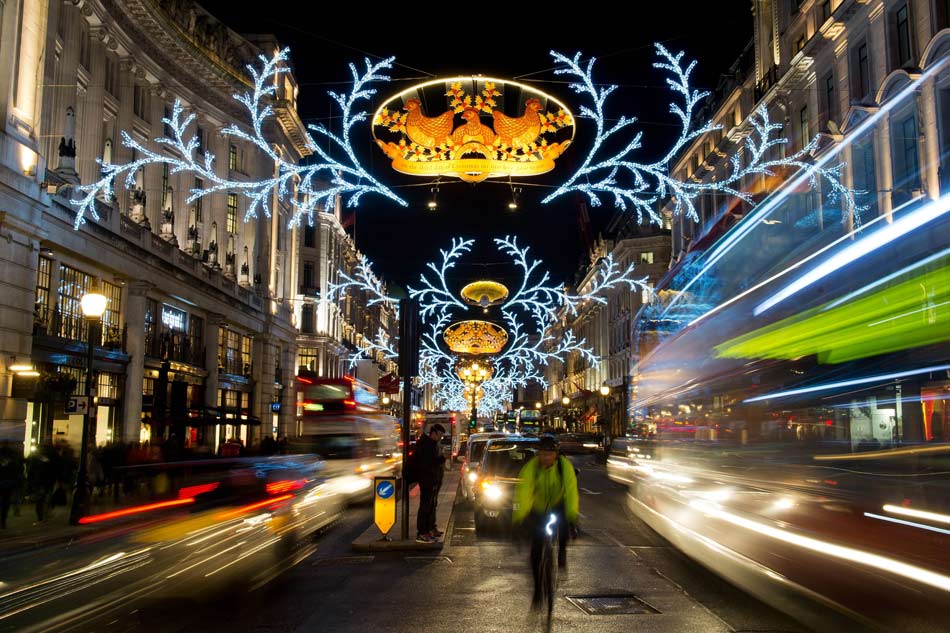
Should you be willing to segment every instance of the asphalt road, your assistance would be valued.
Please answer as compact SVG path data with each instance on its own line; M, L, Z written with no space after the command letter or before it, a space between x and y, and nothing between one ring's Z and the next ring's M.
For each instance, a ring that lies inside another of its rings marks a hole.
M32 616L44 615L45 624L34 619L35 630L53 630L51 619L58 617L70 631L149 632L182 632L186 631L276 633L305 631L484 632L542 630L542 622L528 611L531 583L526 551L506 537L480 538L475 535L471 509L457 504L447 534L448 542L439 556L397 552L355 556L349 544L372 520L370 506L351 507L338 522L301 549L278 561L259 562L224 583L181 582L149 593L147 579L128 572L121 581L130 589L110 587L107 608L64 621L61 614L80 608L93 599L80 590L45 605ZM807 633L805 629L769 607L726 584L674 550L626 511L625 489L607 480L603 467L579 457L583 535L568 548L568 573L561 576L553 631L651 631L677 633L709 633L739 631ZM589 615L568 598L635 595L641 614ZM46 560L52 561L57 553L48 552Z

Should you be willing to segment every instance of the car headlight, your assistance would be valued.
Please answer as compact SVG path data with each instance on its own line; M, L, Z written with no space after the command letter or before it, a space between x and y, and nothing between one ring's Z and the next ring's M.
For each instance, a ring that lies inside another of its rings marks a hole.
M482 482L482 489L483 493L488 500L495 501L499 500L503 495L503 491L501 487L493 483L487 482Z

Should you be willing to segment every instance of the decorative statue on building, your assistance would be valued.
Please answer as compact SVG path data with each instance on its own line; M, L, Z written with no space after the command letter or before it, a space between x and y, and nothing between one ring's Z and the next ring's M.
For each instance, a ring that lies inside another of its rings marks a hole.
M75 169L76 146L74 137L76 129L76 117L74 108L70 106L66 109L64 134L61 138L58 150L58 163L56 171L62 178L68 182L79 184L79 176Z
M198 226L193 223L188 229L188 239L187 248L193 257L199 258L202 252Z
M174 216L173 203L174 191L172 187L169 187L165 196L165 204L162 212L161 231L160 236L165 240L174 246L178 246L178 240L174 233Z
M217 226L216 222L212 222L212 235L208 250L209 254L208 263L212 269L220 269L221 267L218 260L217 231Z
M249 272L248 251L248 247L245 245L243 248L244 261L243 261L240 272L240 284L243 286L249 286Z
M228 236L227 247L225 257L225 261L224 274L229 278L233 279L235 275L235 264L234 241L234 236L230 234Z
M148 230L152 230L146 212L146 208L147 196L144 187L143 178L144 180L143 170L139 169L136 173L135 178L135 187L131 190L130 205L130 217Z

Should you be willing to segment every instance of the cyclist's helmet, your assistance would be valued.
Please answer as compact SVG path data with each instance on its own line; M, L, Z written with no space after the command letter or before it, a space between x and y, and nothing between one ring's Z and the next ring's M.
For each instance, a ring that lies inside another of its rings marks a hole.
M539 450L550 451L559 451L559 442L556 437L550 434L543 434L539 439Z

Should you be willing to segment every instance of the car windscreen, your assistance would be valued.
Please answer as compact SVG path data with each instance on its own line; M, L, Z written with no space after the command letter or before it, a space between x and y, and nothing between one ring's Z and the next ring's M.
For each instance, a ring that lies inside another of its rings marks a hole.
M478 440L470 442L469 447L470 454L469 463L476 464L480 462L484 454L488 439Z
M524 442L526 443L511 443L495 444L490 447L485 456L484 471L488 475L504 477L517 477L523 467L537 452L536 448L537 444Z

